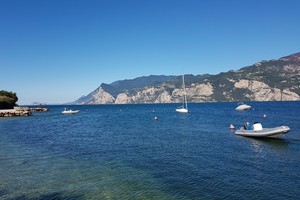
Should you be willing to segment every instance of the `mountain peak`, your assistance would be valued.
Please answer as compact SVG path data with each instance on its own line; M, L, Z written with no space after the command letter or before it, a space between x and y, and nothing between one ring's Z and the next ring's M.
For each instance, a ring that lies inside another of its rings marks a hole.
M300 52L293 54L291 54L291 55L280 58L280 60L289 61L300 61Z

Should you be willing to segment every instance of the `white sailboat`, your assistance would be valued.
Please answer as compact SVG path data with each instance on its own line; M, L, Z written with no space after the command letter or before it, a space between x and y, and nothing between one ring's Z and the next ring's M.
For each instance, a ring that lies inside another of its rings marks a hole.
M188 108L187 103L186 92L185 88L184 75L182 75L182 77L183 85L182 85L184 92L184 98L183 105L175 110L177 111L175 112L184 113L188 113Z

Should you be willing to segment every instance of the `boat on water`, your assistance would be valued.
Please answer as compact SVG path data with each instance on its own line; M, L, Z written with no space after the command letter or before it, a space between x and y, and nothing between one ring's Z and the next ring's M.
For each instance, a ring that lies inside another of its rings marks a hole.
M67 111L66 107L64 111L62 111L62 114L75 114L79 112L79 110L70 110L72 109L68 110Z
M183 85L182 85L184 93L183 105L175 110L177 111L175 112L184 113L188 113L188 108L187 103L186 92L185 88L184 75L182 75L182 77Z
M237 112L238 111L247 110L251 109L251 106L243 103L240 104L240 105L236 107Z
M235 134L238 135L248 137L253 137L260 138L269 137L278 138L290 131L290 128L287 126L282 126L271 128L263 128L261 124L262 123L254 123L252 127L248 124L246 123L244 127L240 128L240 129L235 131Z

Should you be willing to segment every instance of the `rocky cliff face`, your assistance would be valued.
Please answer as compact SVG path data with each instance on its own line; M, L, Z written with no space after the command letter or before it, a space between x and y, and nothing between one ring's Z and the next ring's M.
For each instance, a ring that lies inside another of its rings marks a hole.
M273 88L262 82L258 81L251 81L243 79L238 82L235 82L235 88L244 89L249 90L249 94L245 94L245 98L246 97L251 100L256 101L283 101L300 100L299 95L294 92L292 92L288 89L285 89L281 90L277 88Z
M258 62L251 66L245 67L236 71L231 71L214 75L195 76L191 75L186 76L186 93L189 102L204 102L227 101L289 101L300 100L300 53L298 53L275 60L265 61ZM103 84L98 88L87 96L79 99L74 103L83 104L121 104L144 103L175 103L182 102L184 91L181 87L181 78L172 76L168 77L164 77L164 81L141 88L136 88L131 84L129 90L122 86L122 82L118 82L121 90L111 85ZM147 77L143 77L143 81L147 81Z

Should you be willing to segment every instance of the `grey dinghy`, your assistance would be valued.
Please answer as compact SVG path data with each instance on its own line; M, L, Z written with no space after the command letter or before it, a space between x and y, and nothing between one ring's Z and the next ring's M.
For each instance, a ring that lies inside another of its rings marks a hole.
M280 137L282 135L287 133L291 129L287 126L279 126L281 127L269 128L262 128L262 130L245 130L243 127L235 132L236 135L244 136L249 137Z

